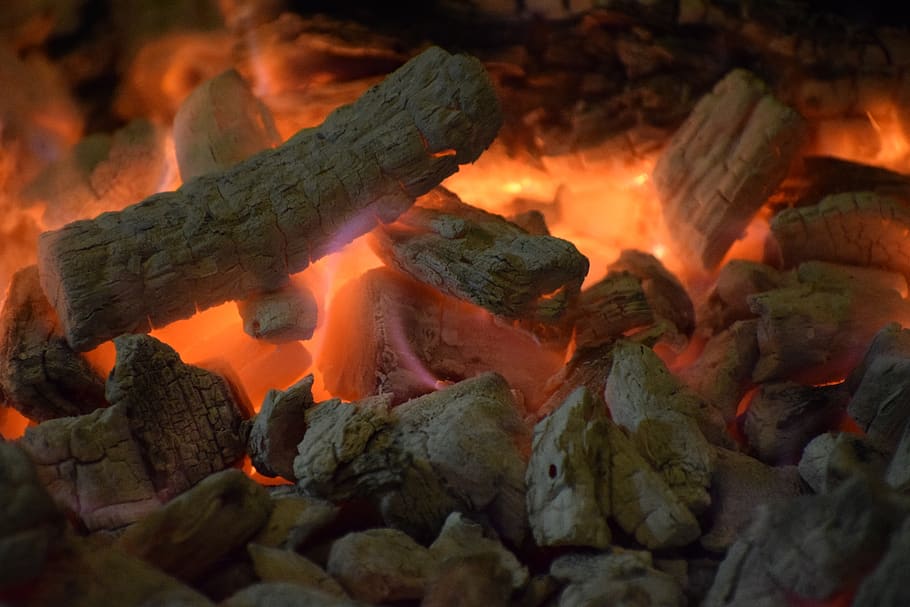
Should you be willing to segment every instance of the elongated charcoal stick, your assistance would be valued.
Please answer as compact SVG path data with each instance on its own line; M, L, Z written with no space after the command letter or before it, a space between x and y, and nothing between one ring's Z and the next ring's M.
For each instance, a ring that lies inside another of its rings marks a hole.
M77 350L86 350L125 332L144 332L212 306L287 284L289 275L371 229L379 221L391 221L458 168L459 164L474 161L493 140L501 124L500 106L488 75L477 59L451 55L435 46L412 60L352 104L335 110L321 126L301 131L279 148L262 152L233 167L189 181L177 191L157 194L118 213L108 213L43 234L39 241L39 265L42 286L61 319L68 342Z

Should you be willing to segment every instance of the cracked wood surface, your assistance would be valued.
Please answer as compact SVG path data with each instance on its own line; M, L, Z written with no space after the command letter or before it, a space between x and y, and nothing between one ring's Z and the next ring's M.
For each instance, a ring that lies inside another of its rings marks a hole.
M29 266L19 271L13 276L0 318L0 398L30 419L38 421L86 413L105 405L103 380L88 362L70 348L65 339L55 312L40 287L37 266Z
M653 180L661 199L665 222L670 228L673 242L679 253L709 269L714 268L722 259L728 249L742 234L754 215L783 179L803 137L803 120L797 113L772 96L763 82L746 70L736 69L723 78L708 95L701 99L660 156L653 172Z
M42 287L61 318L67 340L76 350L85 350L122 333L145 332L214 305L285 285L290 274L370 229L379 221L390 222L462 164L476 159L495 137L501 122L498 100L486 73L479 61L431 47L349 105L335 110L321 126L301 131L279 148L263 152L231 168L191 180L176 191L157 194L118 213L108 213L43 234L38 244Z
M644 291L641 279L629 272L615 271L582 292L577 305L574 310L576 347L582 349L600 347L619 338L628 331L650 325L654 322L654 313Z
M570 242L555 237L530 234L502 217L465 204L454 194L442 188L438 188L421 198L395 222L381 227L375 234L374 249L385 262L446 293L480 306L499 316L549 323L557 323L576 298L589 266L588 261Z

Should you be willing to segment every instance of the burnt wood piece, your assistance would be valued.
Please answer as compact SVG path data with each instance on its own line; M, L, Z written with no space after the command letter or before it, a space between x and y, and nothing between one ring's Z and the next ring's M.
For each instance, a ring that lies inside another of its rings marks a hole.
M33 464L22 450L14 444L0 441L0 595L13 586L26 584L42 574L48 559L62 544L65 521L45 488L40 483Z
M308 375L284 391L270 390L267 394L258 413L252 422L246 448L258 473L271 477L280 476L293 482L293 461L297 454L297 446L304 437L306 429L305 412L315 404L312 395L313 375Z
M50 563L43 576L36 581L15 604L24 607L44 607L50 605L66 605L70 607L97 607L107 605L123 607L148 607L154 605L161 605L185 607L215 607L214 603L194 589L146 562L115 547L101 546L87 540L73 541L68 551Z
M898 491L905 493L910 493L910 423L908 423L905 428L900 440L898 443L893 456L885 472L885 481Z
M468 556L454 557L445 561L438 566L437 570L429 582L420 603L420 607L451 607L454 599L458 607L509 607L516 604L510 600L513 593L511 588L509 572L504 569L492 553L483 553Z
M271 501L266 490L236 468L212 474L161 508L127 528L117 541L117 545L127 552L148 562L170 574L187 581L194 580L211 568L232 551L243 546L269 519Z
M279 144L280 139L269 111L254 95L247 84L237 71L230 69L202 83L182 102L173 120L173 136L177 162L181 177L184 182L209 172L224 169L244 160L256 153Z
M751 400L744 416L743 431L751 449L760 461L773 465L797 464L806 445L816 436L835 427L843 417L850 396L843 384L824 386L807 386L792 382L772 382L761 385Z
M501 376L488 373L409 401L389 411L387 397L351 404L328 400L307 412L308 431L299 446L294 468L299 487L306 493L334 500L363 497L378 505L386 522L421 539L433 539L451 511L484 513L503 537L519 543L527 530L525 507L525 462L521 454L529 442L528 429L520 417L511 390Z
M576 389L561 406L539 422L534 429L531 455L526 472L528 517L535 541L538 546L587 546L603 549L608 547L612 537L607 520L610 513L610 468L605 403L582 386Z
M870 192L883 197L896 199L903 202L910 202L910 176L883 168L834 157L822 156L809 156L803 158L784 182L773 198L774 204L795 207L803 207L817 204L827 196L849 192Z
M906 566L910 559L910 517L907 517L891 538L887 551L872 573L865 577L859 587L852 603L852 607L899 607L910 603L910 587L905 583Z
M708 270L718 265L733 242L739 239L756 212L784 178L794 155L803 140L803 120L797 113L773 97L763 82L746 70L736 69L723 78L708 95L701 99L660 156L653 172L654 183L660 196L666 225L670 226L674 244L681 255Z
M117 361L108 380L107 393L111 406L85 415L50 420L28 429L19 443L36 464L40 478L59 505L74 514L91 530L117 528L136 521L209 475L236 463L244 452L240 432L242 410L226 381L216 374L184 364L170 347L147 335L117 337Z
M688 293L678 279L652 254L632 249L626 249L621 252L619 258L607 267L609 272L620 271L628 272L640 278L648 302L655 315L670 321L681 335L690 336L695 328L695 310Z
M535 414L535 419L539 421L562 405L577 388L584 387L592 394L602 395L613 362L612 351L615 342L608 342L600 346L593 348L576 349L568 362L546 382L545 391L548 395L547 399Z
M583 291L574 310L576 347L580 349L594 348L616 340L625 333L634 329L650 325L654 322L654 313L644 291L641 279L629 272L618 271L609 273L606 277Z
M318 305L315 296L306 285L293 280L291 283L272 291L252 295L237 303L238 310L243 322L244 332L257 339L277 344L300 340L311 339L317 324Z
M910 305L894 288L886 273L871 273L847 267L814 262L799 267L800 283L750 296L749 303L753 312L759 315L758 338L760 357L753 374L753 381L761 382L792 377L796 375L815 384L842 379L860 360L878 330L895 319L910 317Z
M557 558L550 567L550 575L566 584L559 596L558 605L563 606L625 605L630 599L639 606L683 607L687 604L681 585L670 575L655 568L650 552L618 549L614 552L595 555L570 554Z
M736 417L738 406L752 384L752 374L759 357L757 330L758 321L753 319L735 322L727 328L709 338L697 360L679 372L680 379L703 399L718 409L728 424Z
M253 543L248 543L247 549L257 577L264 582L281 582L292 583L319 591L340 598L348 598L348 594L335 579L330 576L324 569L309 559L292 550L268 547Z
M340 582L352 598L372 604L384 603L392 601L421 599L428 580L437 564L430 551L416 542L404 532L390 528L378 528L348 534L333 542L329 554L326 568L328 573Z
M40 286L37 267L29 266L14 273L0 317L0 398L3 394L8 404L30 419L38 421L87 413L106 404L104 397L104 381L85 359L69 347L63 335L56 313L47 300Z
M772 505L804 493L799 472L795 466L772 467L746 455L725 449L718 449L716 463L711 486L712 504L705 517L710 523L700 539L701 545L708 550L721 553L726 551L753 519L755 509L762 505Z
M270 582L250 585L236 593L221 603L219 607L260 607L264 605L285 605L291 607L364 607L363 603L337 597L320 590L305 587L295 583L281 582Z
M892 323L882 328L874 337L862 361L850 376L847 382L853 393L847 409L848 413L866 433L869 438L877 442L891 452L895 449L905 428L910 420L910 330L901 328L898 324Z
M695 514L703 512L711 502L708 492L716 453L699 428L698 422L692 415L708 406L692 393L686 394L685 388L668 372L663 364L650 349L644 346L619 342L614 350L614 363L606 383L604 395L613 420L629 431L636 446L682 502Z
M339 508L327 501L299 495L289 495L285 496L273 496L270 518L266 524L251 541L258 545L286 549L296 551L314 534L332 523L337 517Z
M849 192L828 196L816 205L785 210L774 217L766 247L768 257L786 267L792 267L810 259L850 265L867 266L895 271L910 277L910 246L906 242L906 235L910 227L910 208L891 198L868 192Z
M730 327L736 321L754 319L755 315L750 308L748 300L749 296L784 286L793 282L793 277L770 266L753 261L734 259L723 265L718 273L717 278L698 314L700 328L706 329L711 335Z
M861 476L875 480L881 479L888 461L888 454L865 437L843 432L829 432L818 436L807 444L798 465L801 478L817 493L830 493L845 481L854 476Z
M395 270L379 268L367 272L342 287L335 296L326 328L326 338L319 358L326 389L334 395L354 401L372 394L391 394L395 403L435 390L438 381L458 381L491 370L501 373L511 385L522 393L527 409L535 409L543 398L542 384L563 365L563 350L545 347L529 332L502 322L485 310L443 294Z
M906 515L879 487L859 477L846 482L830 494L797 497L770 507L760 507L750 525L728 551L705 603L706 607L734 606L767 607L784 604L796 597L803 600L823 601L848 588L878 561L887 548L890 539Z
M79 141L67 156L49 165L23 189L22 196L26 204L45 204L42 218L45 228L57 229L72 221L91 218L103 212L119 210L160 190L163 185L171 185L168 176L173 167L167 153L167 130L144 119L137 119L111 134L91 134Z
M614 519L623 530L632 535L641 545L653 550L684 546L694 541L700 534L699 524L691 512L668 486L664 480L638 452L630 439L619 426L607 420L607 438L610 450L610 469L609 473L611 504L610 510Z
M244 446L241 436L241 421L248 416L246 405L225 378L210 371L185 364L171 347L147 335L124 335L113 340L117 349L115 365L107 381L106 396L112 406L123 405L129 418L130 430L140 446L152 479L161 497L166 500L184 491L209 475L234 464L243 456Z
M76 350L84 350L123 333L146 331L217 304L288 284L288 275L370 229L379 221L391 221L463 163L475 160L495 137L501 122L498 100L486 73L479 61L433 47L415 58L351 105L336 109L319 128L303 130L280 147L259 154L227 170L195 178L176 191L156 195L119 213L107 214L42 235L39 244L39 265L43 288L61 318L67 340Z
M374 250L388 264L443 292L478 305L500 317L558 324L576 298L589 267L588 261L570 242L550 236L532 235L501 217L466 204L448 190L439 187L421 198L395 222L382 226L374 234Z
M511 590L518 590L526 586L529 580L529 570L518 559L515 554L508 550L491 531L457 511L449 515L438 536L429 547L430 553L441 570L447 563L462 562L473 557L489 556L495 568L506 574L506 585Z

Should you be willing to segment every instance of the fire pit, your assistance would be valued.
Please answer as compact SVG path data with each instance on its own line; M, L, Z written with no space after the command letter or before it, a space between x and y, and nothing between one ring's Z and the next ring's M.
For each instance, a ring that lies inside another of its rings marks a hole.
M910 252L910 33L888 13L805 3L451 0L378 8L369 3L297 3L278 0L71 2L14 1L0 11L0 102L3 306L0 315L0 529L0 603L16 605L649 605L910 605L899 575L910 554Z

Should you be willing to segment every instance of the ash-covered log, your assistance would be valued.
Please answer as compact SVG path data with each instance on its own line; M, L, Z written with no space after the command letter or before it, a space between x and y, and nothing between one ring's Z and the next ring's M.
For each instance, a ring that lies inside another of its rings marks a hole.
M416 205L401 215L396 222L381 227L375 234L374 249L387 263L444 292L482 307L499 316L507 318L548 323L558 323L577 296L589 266L587 259L568 241L549 236L532 235L501 217L466 204L448 190L437 188L417 201Z
M216 374L184 364L171 348L149 336L136 335L117 338L117 361L108 381L107 393L111 406L86 415L50 420L27 430L19 443L35 463L41 480L59 505L74 514L90 529L118 528L141 518L212 473L234 464L244 452L239 430L244 412L226 381Z
M784 178L794 155L802 141L804 132L803 119L794 111L777 100L754 74L742 69L736 69L723 78L696 106L691 114L673 137L658 161L653 173L654 183L661 198L665 221L670 226L674 244L683 256L711 270L720 262L728 249L740 237L756 212Z
M543 399L542 387L545 380L559 369L564 359L563 350L547 348L531 333L501 321L485 310L442 293L392 269L378 268L367 272L342 287L335 296L326 329L326 339L319 359L326 387L334 396L354 400L377 394L391 394L395 403L433 391L438 381L458 381L491 370L501 373L511 385L521 392L529 409L535 409Z
M65 339L55 312L41 290L37 266L28 266L13 275L0 318L0 398L30 419L38 421L86 413L105 405L103 380L84 358L70 348Z
M829 432L818 436L807 444L798 465L799 472L804 481L817 493L829 493L835 490L838 486L852 477L857 476L877 480L882 478L888 459L888 454L865 437L843 432Z
M869 192L849 192L828 196L816 205L785 210L774 217L771 223L771 232L766 243L766 254L773 261L789 268L811 259L850 265L867 266L891 270L910 277L910 248L905 239L910 226L910 208L892 198Z
M890 451L894 450L905 428L910 420L910 348L910 330L902 328L899 324L891 323L884 327L874 337L862 361L848 378L848 385L852 392L852 397L848 405L848 413L866 433L869 438L877 442Z
M376 504L387 524L405 530L418 539L430 539L436 535L451 511L484 513L502 536L518 544L526 532L524 461L522 453L527 447L528 433L508 384L499 375L488 373L409 401L390 411L387 398L378 397L350 405L336 400L322 402L307 413L308 431L299 446L294 468L299 487L308 494L335 500L362 497Z
M203 574L231 552L242 547L268 520L272 503L266 490L237 469L229 469L209 476L158 510L127 528L117 541L117 545L128 553L138 557L182 580L191 581Z
M82 351L123 333L143 332L222 302L286 285L289 275L373 227L379 221L391 221L463 163L475 160L496 136L501 120L499 105L488 76L478 60L452 55L434 46L408 63L350 105L338 109L318 128L303 130L277 149L264 152L226 170L194 179L175 192L158 194L119 213L110 213L42 235L38 246L42 286L59 315L69 344Z
M794 464L798 462L805 447L814 437L834 427L843 418L850 395L843 384L823 386L807 386L792 382L772 382L761 385L751 400L744 416L743 431L754 454L760 461L773 465Z

